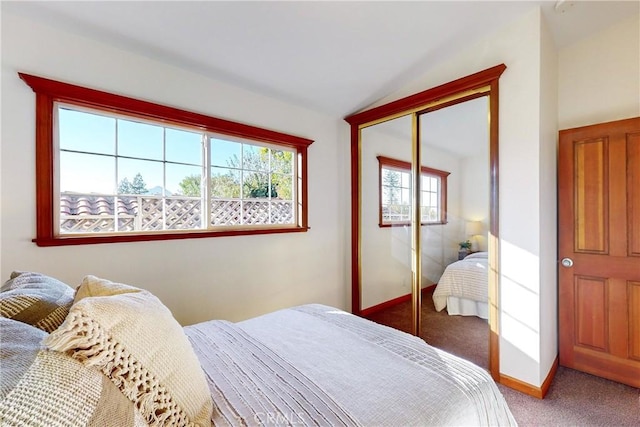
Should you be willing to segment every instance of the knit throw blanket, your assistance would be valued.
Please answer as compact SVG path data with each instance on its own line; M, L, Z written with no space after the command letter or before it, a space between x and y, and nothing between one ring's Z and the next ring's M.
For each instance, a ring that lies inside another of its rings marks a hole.
M211 321L184 328L207 375L214 402L214 425L374 425L378 426L471 425L517 425L496 385L486 371L471 363L430 346L420 339L325 305L312 304L274 312L236 324L218 321Z
M334 400L292 365L231 323L224 321L212 321L184 328L206 373L214 404L213 417L214 425L230 426L280 425L310 426L314 425L333 426L354 426L358 424Z

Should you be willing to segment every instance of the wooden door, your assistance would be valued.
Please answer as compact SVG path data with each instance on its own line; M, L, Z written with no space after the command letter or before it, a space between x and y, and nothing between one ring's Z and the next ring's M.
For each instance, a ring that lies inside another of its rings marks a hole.
M559 210L559 329L560 364L569 367L640 388L640 117L625 120L560 131L558 186Z

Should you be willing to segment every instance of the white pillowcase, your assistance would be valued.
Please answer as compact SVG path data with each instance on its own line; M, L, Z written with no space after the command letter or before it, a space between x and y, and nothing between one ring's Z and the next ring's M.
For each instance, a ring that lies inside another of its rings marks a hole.
M137 407L150 425L211 426L212 401L204 375L197 358L181 327L166 307L150 292L124 284L117 283L87 275L77 290L75 300L64 323L43 342L51 349L67 353L87 366L94 366L101 370Z

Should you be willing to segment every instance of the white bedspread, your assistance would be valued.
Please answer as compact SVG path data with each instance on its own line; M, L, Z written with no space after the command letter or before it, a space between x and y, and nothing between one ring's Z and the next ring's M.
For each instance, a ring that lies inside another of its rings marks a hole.
M486 252L481 252L467 256L462 260L453 263L447 266L436 287L433 294L433 298L435 309L439 311L443 310L446 306L448 297L453 296L457 297L485 303L488 301L488 260Z
M279 311L235 324L219 321L211 321L184 328L204 368L214 400L214 424L219 425L341 425L385 426L432 425L516 425L501 393L487 372L469 362L429 346L423 340L327 306L313 304Z

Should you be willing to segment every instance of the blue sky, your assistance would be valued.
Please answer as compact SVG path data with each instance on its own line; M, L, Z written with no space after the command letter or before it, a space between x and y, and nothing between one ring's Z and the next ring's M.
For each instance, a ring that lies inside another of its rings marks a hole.
M202 152L201 133L181 129L169 128L132 121L66 109L62 107L58 109L59 117L60 165L60 191L87 192L113 194L119 182L126 177L131 182L137 173L141 173L148 189L165 186L168 191L175 193L180 189L178 183L187 175L201 175ZM212 173L226 173L229 159L236 155L241 158L241 144L220 139L212 139L211 148L211 165L224 167L213 168ZM259 149L255 146L244 145L245 149ZM166 183L162 176L166 164ZM117 155L133 158L115 158L117 148ZM166 138L162 137L166 128ZM70 152L65 150L82 152Z

